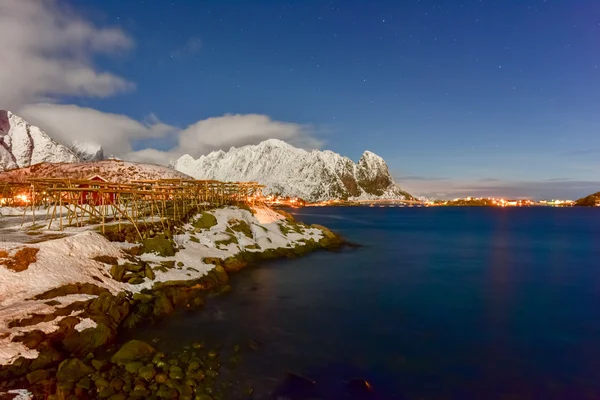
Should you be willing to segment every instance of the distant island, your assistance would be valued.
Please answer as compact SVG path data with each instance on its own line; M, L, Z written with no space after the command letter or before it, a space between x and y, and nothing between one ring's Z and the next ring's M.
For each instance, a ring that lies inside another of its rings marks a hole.
M585 197L577 200L575 203L576 206L595 207L593 206L597 207L600 206L600 192L599 192L592 194Z

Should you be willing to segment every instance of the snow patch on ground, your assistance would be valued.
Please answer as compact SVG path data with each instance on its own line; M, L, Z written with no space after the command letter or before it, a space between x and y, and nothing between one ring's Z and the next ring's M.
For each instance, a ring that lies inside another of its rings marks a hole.
M6 393L10 395L14 395L16 397L12 397L12 400L29 400L33 399L33 394L27 390L25 389L19 389L15 390L11 390L7 392ZM4 395L4 393L0 392L0 395Z
M97 326L96 322L89 318L84 318L73 328L80 332L86 329L90 328L94 328Z

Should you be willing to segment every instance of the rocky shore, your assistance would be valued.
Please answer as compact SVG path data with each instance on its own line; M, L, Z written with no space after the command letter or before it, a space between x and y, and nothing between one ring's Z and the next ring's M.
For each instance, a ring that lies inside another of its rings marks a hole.
M105 237L88 229L71 236L31 246L10 245L0 257L0 282L21 281L21 299L8 300L11 293L7 285L7 298L1 298L0 355L4 364L0 369L0 398L30 398L81 398L134 399L158 398L203 399L243 398L251 394L251 389L217 379L221 365L234 365L243 351L253 348L252 343L227 350L228 360L222 360L220 348L205 348L202 342L189 344L181 354L168 356L155 350L154 345L137 341L128 342L118 349L110 347L124 330L132 330L144 323L156 322L175 312L201 310L209 297L230 292L229 275L245 267L276 258L301 256L312 251L339 249L345 242L325 227L316 225L308 226L295 221L289 214L264 208L251 210L227 207L193 215L187 224L166 229L149 223L142 232L144 240L135 242L136 236L124 226L107 230ZM30 257L24 262L19 254L25 253ZM8 267L21 264L20 272Z

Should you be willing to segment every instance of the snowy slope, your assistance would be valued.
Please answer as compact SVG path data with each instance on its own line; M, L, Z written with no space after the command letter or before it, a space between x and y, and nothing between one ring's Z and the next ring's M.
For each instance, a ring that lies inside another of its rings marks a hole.
M0 111L0 171L17 168L26 167L43 162L76 162L80 160L75 153L68 148L58 143L51 138L37 127L29 124L24 120L8 111Z
M184 155L172 164L172 167L197 179L213 179L225 181L256 181L267 186L263 193L285 196L296 197L312 202L334 199L402 198L407 195L394 183L384 159L367 150L356 164L350 159L328 150L324 151L299 149L277 139L269 139L259 144L237 148L233 147L227 152L220 150L201 157L195 161L190 155Z
M72 179L86 179L94 175L99 175L111 182L126 183L135 180L166 179L190 179L190 176L184 174L164 166L126 162L118 160L106 160L94 162L58 163L45 163L29 167L0 172L0 181L24 182L28 178L55 178L67 176Z
M100 161L104 159L104 155L103 148L99 145L94 143L90 143L75 141L70 148L77 156L81 161Z

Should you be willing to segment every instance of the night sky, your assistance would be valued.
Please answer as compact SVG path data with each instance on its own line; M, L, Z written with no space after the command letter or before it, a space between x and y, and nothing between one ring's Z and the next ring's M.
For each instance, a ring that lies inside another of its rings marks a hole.
M276 121L299 124L312 143L358 160L363 151L369 149L385 158L399 184L419 195L446 197L472 194L532 197L580 197L599 190L600 144L600 2L559 0L371 1L176 1L70 0L58 4L95 27L115 27L129 39L126 49L88 54L88 61L96 71L105 71L128 82L128 87L103 93L80 94L73 89L56 93L37 91L35 100L25 99L24 105L42 101L88 108L101 112L123 115L145 124L157 122L182 130L200 120L231 114L262 114ZM176 145L177 132L160 135L131 135L132 151L145 149L170 150ZM235 141L209 147L230 147Z

